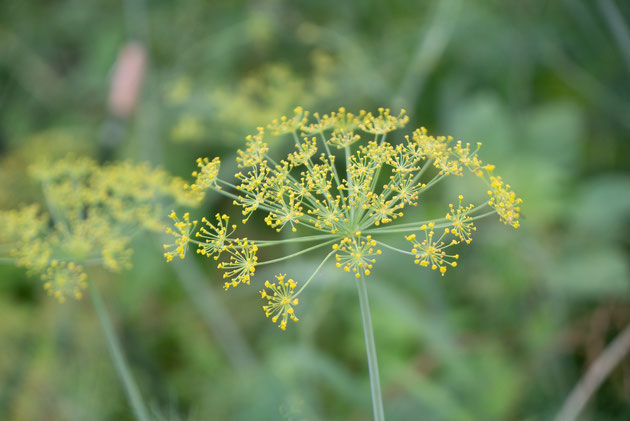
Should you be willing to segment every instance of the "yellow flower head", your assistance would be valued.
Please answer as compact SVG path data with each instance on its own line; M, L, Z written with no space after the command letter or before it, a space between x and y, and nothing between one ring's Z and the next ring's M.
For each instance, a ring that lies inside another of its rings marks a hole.
M506 225L510 225L515 228L519 228L520 204L522 203L522 199L516 197L516 194L511 189L510 185L503 182L501 178L502 177L492 176L490 178L491 184L488 193L490 197L489 205L494 208L495 208L501 219Z
M224 283L224 287L227 291L230 287L234 287L242 283L249 285L251 279L254 275L258 259L256 255L259 247L245 239L237 239L228 245L226 250L229 255L229 260L224 262L219 263L218 268L225 270L223 278L228 280Z
M476 229L472 221L472 217L468 216L474 207L473 203L465 207L462 207L463 196L459 195L459 203L457 209L454 208L453 204L449 204L449 213L446 214L445 218L452 223L452 227L450 229L446 227L447 233L450 231L453 235L457 237L462 241L468 244L472 241L471 235Z
M396 130L405 126L409 120L405 110L401 110L397 117L390 115L391 109L380 108L378 109L379 115L375 117L370 113L367 113L359 123L359 126L364 132L381 135Z
M155 169L146 164L135 164L128 162L109 163L100 165L90 158L69 156L63 159L52 161L44 159L35 162L29 169L30 174L42 185L46 207L29 206L7 211L0 211L0 243L7 244L9 260L27 269L28 273L43 277L46 290L62 302L68 297L80 298L86 285L86 277L82 266L100 266L112 271L119 271L129 267L131 262L130 233L143 230L164 231L164 207L177 204L191 206L198 204L198 199L191 198L183 180L172 176L160 169ZM185 244L180 237L180 243Z
M197 221L190 221L190 217L189 213L185 213L181 221L173 210L168 216L173 220L174 229L170 227L166 229L166 233L175 237L175 242L170 244L165 244L164 247L165 251L164 256L168 262L172 261L174 257L178 257L184 259L192 233L197 225Z
M52 296L62 303L69 297L77 299L81 299L83 295L83 291L87 288L86 280L87 276L83 271L83 267L72 262L60 262L56 260L52 260L50 265L41 276L44 283L44 289Z
M294 307L298 305L299 301L294 291L298 284L292 279L285 280L286 274L276 275L277 283L265 282L265 289L260 291L261 297L267 300L267 304L263 306L266 317L271 317L273 323L277 323L278 319L280 319L279 327L283 330L286 330L287 323L289 319L295 322L299 321L295 314Z
M192 173L193 177L196 177L195 183L191 184L189 188L194 192L202 192L208 189L216 186L216 180L218 176L220 167L220 159L217 157L211 160L207 158L197 158L197 165L200 169Z
M264 127L258 127L256 135L248 135L246 138L246 149L237 151L237 156L236 160L239 168L248 167L257 165L262 161L264 156L269 151L268 145L263 141L264 133Z
M290 118L283 116L279 119L274 119L268 126L274 135L279 135L283 134L292 133L296 131L302 127L308 120L309 112L304 110L302 107L296 107L294 110L294 116Z
M218 260L222 252L226 250L229 243L228 237L233 233L236 228L236 225L229 225L229 216L224 214L215 214L216 224L212 223L204 217L202 221L205 225L200 228L196 235L196 237L204 239L204 243L198 245L197 253L201 254L208 257L214 256L214 260Z
M346 272L352 273L357 277L364 275L370 275L373 264L377 260L373 257L381 254L381 250L375 248L376 242L370 234L361 238L361 233L357 232L354 236L343 238L339 243L334 245L333 249L337 251L335 257L337 262L336 266L343 269Z
M456 267L459 255L448 251L458 245L471 243L475 220L495 213L507 224L517 227L521 201L499 177L494 175L494 165L483 163L478 155L480 143L474 148L449 136L433 136L424 128L418 128L400 142L389 142L388 134L403 127L409 120L404 111L394 116L389 109L381 108L375 114L364 111L354 114L342 107L328 114L310 113L298 107L293 116L276 119L266 127L272 134L290 137L294 150L280 154L265 142L266 130L259 126L256 134L246 137L246 147L237 154L237 186L213 173L214 190L230 198L232 204L240 208L245 224L254 213L262 214L264 221L273 231L291 230L291 238L252 240L235 236L235 226L228 230L227 216L217 216L217 225L206 223L196 234L198 253L221 260L217 266L224 270L225 288L250 283L258 266L279 262L332 245L332 249L298 292L294 292L295 282L279 274L277 283L266 283L267 289L260 292L269 301L264 307L265 313L284 329L289 318L293 319L293 306L297 296L316 275L326 261L334 256L337 267L359 278L370 274L381 251L386 249L414 256L415 264L437 270L444 275L448 267ZM403 222L409 208L420 204L425 193L447 177L464 177L466 173L486 184L490 197L486 202L462 206L462 195L457 206L451 205L432 220ZM269 248L290 242L306 244L305 248L289 255L258 262L257 248ZM376 239L383 234L406 234L405 238L413 244L410 252ZM177 235L190 237L185 230ZM181 249L182 240L175 245ZM416 233L423 237L416 240Z
M458 254L450 255L446 253L445 249L460 243L455 239L445 242L444 239L449 234L449 230L445 229L442 235L438 238L434 240L434 223L430 223L421 226L420 228L424 233L425 237L422 242L417 242L415 233L405 237L413 244L411 252L415 255L414 263L424 267L429 267L433 270L439 269L440 273L444 275L448 266L457 267Z

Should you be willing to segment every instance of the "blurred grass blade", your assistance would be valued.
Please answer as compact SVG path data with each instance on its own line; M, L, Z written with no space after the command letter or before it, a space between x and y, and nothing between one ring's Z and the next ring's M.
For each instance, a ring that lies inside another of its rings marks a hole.
M123 385L129 402L131 406L136 419L140 421L150 421L148 411L126 361L120 344L116 336L110 319L101 297L92 281L89 285L90 295L105 337L111 357L119 377Z
M630 325L628 325L601 354L594 362L572 391L554 421L571 421L576 420L588 401L614 369L623 359L627 354L630 349Z

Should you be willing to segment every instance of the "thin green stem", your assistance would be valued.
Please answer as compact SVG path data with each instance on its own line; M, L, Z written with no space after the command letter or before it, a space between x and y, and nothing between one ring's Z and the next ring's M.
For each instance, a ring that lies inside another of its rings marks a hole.
M379 145L382 145L385 141L387 134L388 133L383 133Z
M276 245L288 244L326 240L340 237L336 234L324 234L322 235L316 235L301 237L293 238L289 238L281 240L260 240L248 239L249 242L254 244L259 247L273 246ZM203 241L199 241L191 238L189 241L192 243L202 246L208 243ZM227 238L226 241L234 242L237 238ZM232 244L233 247L238 248L237 244Z
M423 194L436 184L443 179L449 175L447 174L439 174L435 176L426 184L424 186L420 192L420 194Z
M334 159L331 164L335 180L337 184L337 190L341 196L343 202L343 197L344 197L342 189L340 189L341 185L340 177L339 176L335 164L334 166ZM317 133L319 134L328 156L335 156L331 152L330 147L329 149L328 143L322 130ZM321 125L320 117L316 116L317 122Z
M415 255L415 254L405 250L403 250L387 244L381 241L376 240L376 243L381 245L386 248L405 254L411 255Z
M338 240L335 239L307 248L295 253L275 259L267 261L257 263L257 266L260 266L290 259L306 253L322 247L331 244Z
M271 206L276 203L270 203L264 204L257 204L257 209L261 209L271 213L282 211L281 207L275 209ZM239 197L222 189L211 187L212 190L216 192L232 199L238 202L238 201L242 200ZM303 216L298 218L304 226L317 231L323 232L327 232L326 230L318 228L314 226L309 224L310 220L308 217ZM238 190L251 198L255 198L255 196L244 190ZM253 212L251 212L248 217L244 220L247 221ZM221 180L217 180L222 182L226 183Z
M335 234L326 234L320 235L307 236L295 238L291 238L280 240L249 240L254 243L258 246L274 245L279 244L290 243L309 242L313 241L329 239L334 237L336 238L339 236Z
M429 168L430 168L434 161L434 159L433 158L429 158L425 160L424 164L414 177L413 181L414 183L418 181L427 170Z
M445 221L447 218L441 218L439 219L431 220L408 224L401 224L397 226L390 227L376 228L363 231L367 234L382 234L415 231L421 230L422 225L427 224L431 222L435 223L439 221ZM471 217L470 221L478 220L494 214L496 214L496 209L473 217ZM434 229L445 228L452 226L453 225L452 221L447 223L443 223L435 224Z
M376 349L374 340L374 336L369 307L367 289L364 277L362 273L356 280L359 297L361 313L362 318L368 363L374 420L377 421L384 421L384 413L382 397L380 386Z
M120 380L123 385L129 403L137 421L150 421L149 413L144 402L126 361L120 344L115 334L111 320L108 314L101 297L96 288L90 282L90 295L106 340L112 361L115 367Z
M229 181L218 178L216 180L217 183L220 182L236 191L240 191L238 187Z
M449 221L445 218L437 218L439 219L426 220L417 222L401 224L391 226L387 226L368 229L366 229L363 231L367 234L380 234L391 233L404 232L410 230L419 229L422 225L432 223L441 223L441 224L434 226L439 229L443 224L444 227L452 225L451 221L445 224L440 222L444 221Z
M349 146L345 146L344 149L346 168L346 176L347 190L348 192L347 197L347 201L346 205L350 207L349 216L349 220L353 221L355 213L355 208L350 206L351 200L350 194L353 184L354 184L350 176L349 167L350 169L350 160L351 152Z
M240 197L224 190L215 187L211 187L212 190L222 195L232 199L236 201L240 201ZM278 210L275 210L263 204L259 204L257 208L270 212L275 212ZM250 194L247 192L240 190L238 191L242 192L251 197L255 198L255 196Z
M336 253L336 250L333 250L326 256L306 282L303 285L293 297L297 297L306 287L316 275L325 263L332 255Z

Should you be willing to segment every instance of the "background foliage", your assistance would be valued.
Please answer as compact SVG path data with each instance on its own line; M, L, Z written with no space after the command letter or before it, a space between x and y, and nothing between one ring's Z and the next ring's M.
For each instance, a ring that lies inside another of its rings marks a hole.
M483 222L472 245L463 250L459 267L442 279L399 258L382 259L369 281L387 419L466 420L550 420L589 365L630 321L629 231L630 227L630 36L630 4L622 1L387 1L339 2L327 1L121 1L1 1L0 7L0 210L43 200L38 185L27 177L26 167L39 157L60 158L68 154L149 163L184 177L192 170L196 156L222 156L227 163L245 135L298 105L325 113L342 105L350 110L405 107L411 116L410 128L423 125L433 132L484 143L483 158L493 162L524 201L522 227L514 231L494 221ZM332 267L326 269L304 299L300 323L284 334L262 317L256 286L223 293L213 265L201 260L167 265L160 253L161 236L147 233L134 237L132 268L117 274L95 269L88 275L103 293L141 389L159 419L296 419L370 419L370 398L360 318L354 285ZM0 419L105 420L132 419L88 300L60 304L45 295L40 281L11 266L0 266ZM112 68L121 47L132 39L145 45L149 59L141 97L133 116L113 117L107 107ZM630 417L630 361L626 358L613 372L585 409L583 420L624 420ZM448 188L424 201L426 209L443 204L455 191ZM198 209L198 216L213 214L225 204L211 197ZM296 262L282 271L299 274L304 262ZM267 229L260 220L249 229L262 234ZM274 274L260 270L259 280Z

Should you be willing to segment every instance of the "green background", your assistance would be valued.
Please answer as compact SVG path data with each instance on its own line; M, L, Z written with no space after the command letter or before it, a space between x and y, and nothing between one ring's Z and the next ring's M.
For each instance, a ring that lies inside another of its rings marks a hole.
M25 168L39 156L62 157L69 153L153 163L177 175L188 176L198 156L220 156L229 161L247 133L300 105L313 111L406 108L411 117L408 129L426 125L430 132L485 143L481 153L523 199L521 227L516 231L491 219L480 224L473 243L464 249L458 267L442 278L390 253L378 262L368 282L387 420L552 420L583 373L630 321L630 173L630 3L620 0L564 1L304 1L148 1L0 1L0 209L42 200L38 186L28 179ZM263 316L257 285L222 292L220 277L211 262L194 257L182 263L166 264L160 253L161 236L145 233L134 237L134 268L118 275L96 270L89 276L102 292L142 392L157 420L366 420L372 413L358 300L353 282L329 264L299 302L300 322L283 333ZM45 295L40 281L11 266L0 266L0 420L132 420L89 299L60 305ZM111 117L107 104L113 67L120 48L133 39L146 46L149 62L136 112L124 119ZM626 420L630 418L630 360L626 356L603 383L582 413L582 420ZM307 277L322 257L317 255L257 273L259 282L282 270L296 277ZM442 208L462 187L452 182L420 204L428 211ZM230 204L210 197L194 216L211 215ZM251 232L269 232L260 221L252 221Z

